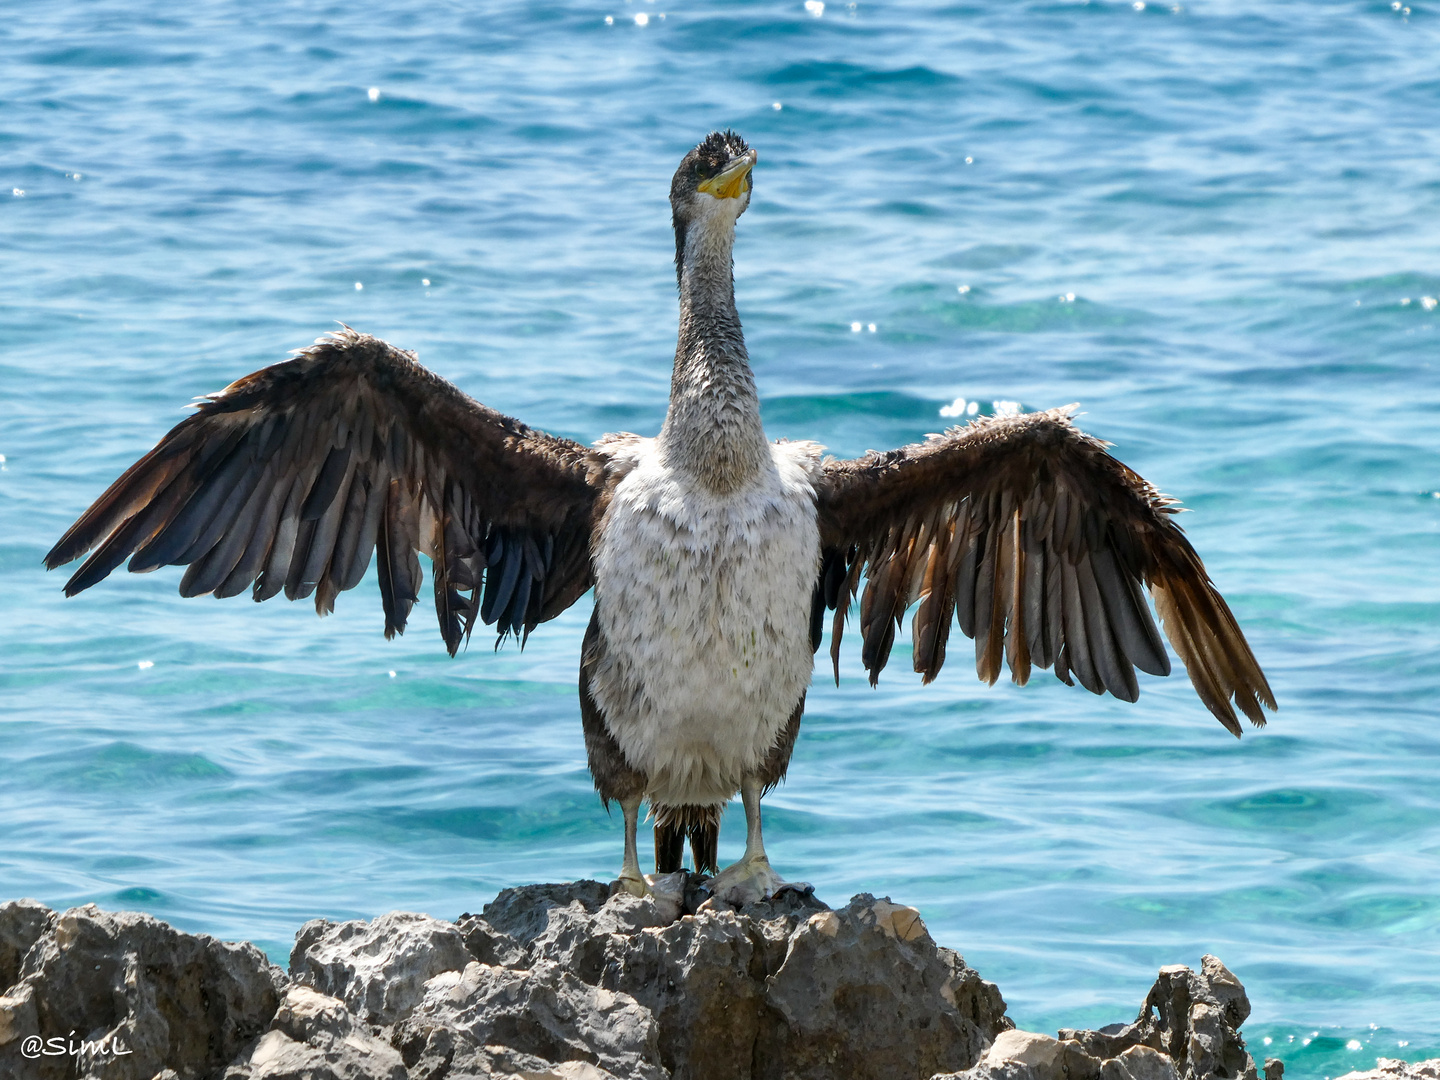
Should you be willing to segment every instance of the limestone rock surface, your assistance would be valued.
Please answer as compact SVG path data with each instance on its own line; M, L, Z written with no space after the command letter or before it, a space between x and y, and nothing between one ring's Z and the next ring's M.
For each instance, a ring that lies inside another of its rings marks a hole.
M270 1029L258 1041L246 1062L229 1067L224 1076L229 1080L409 1080L400 1053L387 1042L379 1038L337 998L324 995L304 985L291 984L275 1015Z
M1203 956L1199 974L1183 964L1162 967L1134 1022L1115 1024L1099 1030L1062 1029L1055 1038L1031 1032L1009 1031L997 1037L977 1064L969 1070L933 1080L1210 1080L1259 1080L1256 1066L1238 1030L1250 1013L1250 1003L1240 982L1215 956ZM1284 1068L1278 1061L1265 1063L1266 1080L1280 1080Z
M290 974L296 982L341 999L349 1009L369 1023L389 1026L411 1011L421 1000L426 982L436 974L462 969L471 959L466 940L455 924L408 912L390 912L368 923L360 920L336 923L321 919L308 922L300 929L291 957Z
M267 1028L277 1009L287 979L254 945L221 942L207 935L189 935L145 914L103 912L92 904L57 914L30 901L0 906L0 974L11 978L0 1000L0 1077L18 1080L66 1080L78 1076L107 1080L150 1080L169 1067L181 1077L215 1077Z
M505 889L489 906L451 922L399 911L368 922L313 920L299 930L287 976L253 946L187 934L145 915L76 908L59 914L29 900L0 905L0 1080L870 1080L1260 1080L1239 1030L1251 1008L1241 982L1216 958L1162 968L1135 1020L1093 1031L1061 1030L1057 1036L1014 1030L999 990L932 939L917 911L864 893L833 911L807 890L790 890L738 911L707 896L700 880L683 872L656 880L651 896L616 895L596 881ZM1440 1080L1440 1063L1381 1060L1375 1069L1340 1080ZM1281 1062L1264 1062L1265 1080L1283 1080Z
M457 924L476 965L429 981L423 1005L396 1024L394 1038L411 1070L430 1079L482 1073L477 1064L499 1044L552 1062L580 1061L623 1075L711 1080L829 1077L925 1077L940 1069L971 1065L996 1033L1010 1026L999 990L985 982L952 951L936 947L915 910L863 895L834 912L808 892L789 891L739 912L706 901L685 874L657 880L652 897L612 896L600 882L529 886L503 892L478 915L463 915ZM607 1046L589 1015L608 1008L614 1043ZM310 967L298 944L291 973Z
M487 1047L498 1046L550 1063L578 1062L596 1066L614 1075L642 1080L663 1080L670 1075L660 1064L657 1026L651 1014L628 995L589 985L552 962L542 961L529 970L513 970L471 962L463 971L440 974L427 984L425 997L416 1009L396 1027L393 1039L405 1055L405 1061L428 1079L479 1071L479 1061L494 1071L493 1054Z
M1374 1069L1363 1071L1353 1071L1337 1078L1337 1080L1440 1080L1440 1057L1413 1063L1397 1059L1379 1058Z

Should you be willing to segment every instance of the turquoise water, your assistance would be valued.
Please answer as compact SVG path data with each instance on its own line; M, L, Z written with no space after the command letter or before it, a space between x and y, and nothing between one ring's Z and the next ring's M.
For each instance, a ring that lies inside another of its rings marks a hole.
M1003 987L1017 1022L1040 1030L1129 1018L1161 965L1218 953L1250 989L1252 1047L1319 1078L1387 1056L1440 1054L1440 380L1439 9L1385 3L878 5L597 0L568 6L172 4L133 0L8 9L0 45L0 896L143 909L191 929L256 940L281 958L301 920L417 909L452 918L515 882L614 875L621 835L589 788L573 685L588 599L514 651L480 641L453 662L419 608L406 637L387 644L373 577L321 622L306 605L179 599L177 570L115 578L69 602L39 560L71 520L199 396L287 353L342 320L401 344L475 396L532 424L589 441L607 430L654 431L663 417L676 318L667 186L677 159L708 129L733 124L759 151L754 204L738 228L738 292L771 435L820 439L845 456L938 431L953 400L1083 405L1083 424L1192 511L1183 521L1263 662L1282 708L1268 729L1236 742L1208 716L1184 680L1143 677L1138 705L1096 698L1043 676L1026 688L978 685L960 647L936 684L923 689L899 656L872 692L849 640L841 688L817 681L787 785L767 801L772 858L834 903L864 889L918 905L934 933ZM742 847L732 814L721 856Z

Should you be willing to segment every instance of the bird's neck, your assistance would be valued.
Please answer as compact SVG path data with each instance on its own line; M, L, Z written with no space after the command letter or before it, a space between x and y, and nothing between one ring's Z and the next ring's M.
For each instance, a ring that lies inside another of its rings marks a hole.
M732 251L734 235L733 220L692 223L679 254L680 322L668 413L659 438L661 451L668 466L690 474L700 485L720 494L735 491L761 473L770 455L760 420L758 398L734 298Z

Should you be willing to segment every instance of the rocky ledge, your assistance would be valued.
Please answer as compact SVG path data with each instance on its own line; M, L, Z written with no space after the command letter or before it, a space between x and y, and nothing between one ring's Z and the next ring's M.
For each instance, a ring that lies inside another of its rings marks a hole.
M1240 983L1215 957L1205 956L1198 972L1183 966L1164 967L1133 1023L1049 1036L1014 1030L999 989L930 937L916 910L863 894L835 911L807 893L790 892L740 912L699 905L695 881L682 873L659 879L652 897L613 896L597 881L504 890L483 912L449 922L397 911L368 922L309 921L298 932L287 975L254 946L183 933L144 914L103 912L92 904L60 913L23 899L0 909L0 1074L7 1080L457 1080L472 1078L596 1080L869 1080L1199 1080L1259 1077L1238 1030L1251 1008ZM1278 1061L1263 1067L1266 1080L1280 1080Z

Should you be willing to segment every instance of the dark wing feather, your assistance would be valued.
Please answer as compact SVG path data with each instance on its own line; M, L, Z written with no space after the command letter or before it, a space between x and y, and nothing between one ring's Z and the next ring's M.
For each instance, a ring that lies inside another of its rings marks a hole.
M132 572L185 564L181 594L230 596L250 587L256 601L284 592L291 600L313 595L319 614L331 612L337 595L359 583L376 551L387 638L403 630L423 582L417 552L432 556L437 616L447 648L453 655L480 618L505 634L525 635L572 604L590 586L589 540L597 490L587 478L587 450L578 444L533 430L476 402L419 365L413 355L347 328L300 352L296 359L254 373L207 399L107 490L58 542L45 561L51 569L95 550L65 586L70 596L98 582L128 558Z
M1060 680L1133 702L1139 691L1134 669L1165 676L1171 665L1141 588L1149 587L1162 624L1205 706L1238 737L1236 706L1257 726L1265 724L1262 706L1275 709L1273 695L1231 612L1173 517L1178 507L1071 424L1069 409L1013 417L984 418L913 446L848 461L827 460L816 490L822 541L822 571L816 601L835 611L831 653L838 673L839 644L850 603L859 590L863 661L873 684L884 667L905 610L919 601L912 624L915 669L929 683L943 666L951 616L975 643L977 672L992 684L1006 663L1016 683L1026 683L1033 666L1052 667Z

